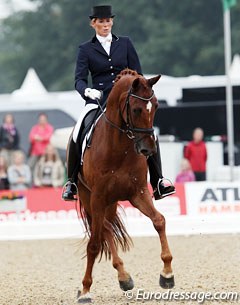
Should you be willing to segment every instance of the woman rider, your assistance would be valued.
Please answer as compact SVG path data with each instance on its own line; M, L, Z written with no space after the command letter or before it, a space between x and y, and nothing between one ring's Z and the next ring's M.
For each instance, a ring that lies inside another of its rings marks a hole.
M75 74L75 88L85 100L86 104L97 104L96 99L100 100L102 90L103 94L102 103L106 100L113 86L115 77L124 69L127 68L137 71L140 75L142 72L141 67L137 53L131 41L128 37L117 36L111 33L114 17L111 6L107 5L103 6L94 6L90 16L91 24L97 34L90 40L80 45L78 55ZM62 197L65 201L75 200L75 196L77 192L76 184L78 171L80 162L78 149L73 139L70 138L68 154L69 154L67 168L68 181L66 184ZM156 154L148 158L148 162L150 174L150 179L154 192L154 196L156 200L174 193L175 189L173 185L169 186L164 186L161 165L159 146L157 141L158 150ZM94 109L86 118L83 124L88 125L96 112ZM88 74L90 70L93 88L88 88Z

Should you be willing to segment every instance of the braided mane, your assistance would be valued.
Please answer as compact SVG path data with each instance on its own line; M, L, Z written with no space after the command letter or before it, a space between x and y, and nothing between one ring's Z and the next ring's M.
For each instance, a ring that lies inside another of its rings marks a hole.
M120 80L122 76L129 75L134 76L138 76L138 73L135 71L128 68L127 68L123 70L116 76L115 81L115 83L119 81Z

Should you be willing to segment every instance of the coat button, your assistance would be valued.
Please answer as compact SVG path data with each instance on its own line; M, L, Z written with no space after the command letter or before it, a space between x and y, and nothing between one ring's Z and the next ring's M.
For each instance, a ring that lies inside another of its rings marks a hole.
M108 59L110 63L111 59L111 58Z
M113 69L113 66L110 66L110 69Z
M114 79L112 82L113 83L115 83Z
M114 73L111 73L112 76L114 76Z

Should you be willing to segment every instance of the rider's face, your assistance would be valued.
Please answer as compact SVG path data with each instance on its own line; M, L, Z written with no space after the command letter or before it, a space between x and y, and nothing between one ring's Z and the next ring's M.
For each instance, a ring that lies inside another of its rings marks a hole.
M111 18L97 18L92 21L92 25L98 35L105 37L110 33L113 25L113 19Z

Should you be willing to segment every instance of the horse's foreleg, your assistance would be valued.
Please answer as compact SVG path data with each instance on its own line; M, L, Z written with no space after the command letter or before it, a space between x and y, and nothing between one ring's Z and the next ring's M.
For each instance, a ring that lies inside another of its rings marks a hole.
M104 231L104 237L107 241L111 252L112 258L112 263L113 267L117 270L118 274L118 279L120 288L125 291L130 290L134 288L134 283L131 277L124 267L124 264L121 258L119 257L116 246L114 242L113 234L111 224L106 220L105 219L104 226L105 230Z
M163 215L157 211L153 204L152 199L149 192L147 187L140 192L138 196L137 196L131 200L132 205L139 209L143 214L150 218L155 228L159 235L162 250L161 254L161 258L164 264L164 268L160 275L159 283L161 287L166 288L170 288L174 287L174 278L171 265L172 257L169 247L166 235L165 228L165 219Z
M92 273L93 267L95 260L99 253L101 249L102 236L103 228L103 224L105 209L101 204L96 196L91 196L91 202L99 203L92 205L92 209L94 209L94 213L92 213L91 218L92 222L91 223L91 235L87 247L87 265L84 277L82 282L83 286L83 290L78 297L78 303L84 303L91 302L90 289L92 282Z

